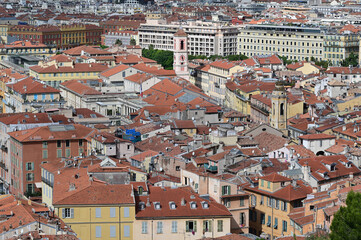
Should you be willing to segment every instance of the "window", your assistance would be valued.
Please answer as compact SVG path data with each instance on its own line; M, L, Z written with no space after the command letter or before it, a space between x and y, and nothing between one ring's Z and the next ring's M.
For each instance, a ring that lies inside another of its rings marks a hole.
M96 215L95 213L96 217L97 218L101 218L101 208L96 208Z
M282 230L283 232L287 232L287 221L282 221Z
M224 206L229 207L230 207L230 199L228 198L224 198L223 202L224 200Z
M271 225L271 216L268 216L267 226L270 227Z
M244 198L240 198L240 205L241 207L244 206Z
M157 224L157 233L159 234L163 233L163 223L160 221L158 221Z
M217 231L219 232L223 232L223 220L217 220Z
M70 140L66 140L66 147L70 147Z
M34 173L26 173L26 180L29 181L33 181L34 179Z
M42 144L43 149L44 148L47 148L48 146L48 142L44 141Z
M124 207L124 217L127 218L129 217L129 207Z
M222 186L222 195L230 195L230 186L226 185L228 186Z
M63 208L62 211L62 216L63 220L65 218L74 218L74 209L72 208Z
M275 208L278 209L279 209L279 200L275 200Z
M263 205L264 203L264 196L261 196L260 205Z
M177 221L172 221L172 233L177 233Z
M101 226L96 226L96 238L101 238Z
M80 157L82 155L84 151L83 148L79 148L78 151Z
M245 225L246 224L245 213L240 213L240 223L238 224L242 225L242 228L244 224Z
M265 223L265 214L263 213L261 213L261 224L264 225Z
M192 231L196 232L197 230L197 222L195 221L186 221L186 232L194 232Z
M270 183L271 182L267 181L267 188L270 189Z
M203 223L203 232L212 232L212 224L211 220L204 220Z
M148 223L145 221L143 221L142 224L142 234L147 234Z
M283 201L281 203L281 210L283 211L287 211L287 203Z
M65 152L65 157L68 157L66 158L70 157L71 154L70 149L66 149Z
M256 206L256 203L257 199L255 195L251 195L251 204L252 206Z
M81 139L79 139L79 146L83 146L83 140Z
M62 156L62 149L57 149L57 158L61 158Z
M47 150L43 150L42 157L43 159L47 159L48 157L48 151Z
M27 162L26 165L26 170L29 171L33 171L34 169L34 163L32 162Z
M264 187L264 179L262 179L261 182L261 187Z
M275 218L274 223L274 229L278 229L278 218Z
M110 209L110 218L115 218L116 216L116 208L112 207Z
M110 226L110 238L115 238L116 236L116 226Z
M130 237L130 226L128 225L124 225L123 234L124 237Z

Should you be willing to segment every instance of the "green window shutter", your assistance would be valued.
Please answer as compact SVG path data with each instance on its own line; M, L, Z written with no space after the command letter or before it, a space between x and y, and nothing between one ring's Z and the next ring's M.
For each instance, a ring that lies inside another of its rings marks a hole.
M194 221L194 230L193 228L194 232L197 232L197 221Z
M212 228L213 230L212 225L212 221L209 221L209 227L208 231L211 232L212 232Z
M204 220L203 223L203 230L205 233L206 229L206 220Z
M230 195L231 191L231 187L229 186L227 187L228 191L228 195Z
M186 232L189 232L189 221L186 221Z

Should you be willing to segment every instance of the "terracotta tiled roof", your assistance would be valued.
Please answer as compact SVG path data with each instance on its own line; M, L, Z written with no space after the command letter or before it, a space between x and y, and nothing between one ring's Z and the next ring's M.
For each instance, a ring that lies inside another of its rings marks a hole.
M333 135L326 134L320 133L322 134L314 134L302 135L298 137L301 139L307 140L311 140L328 139L334 139L337 137Z
M0 122L1 122L7 125L14 124L25 124L44 123L51 123L53 119L49 118L49 117L47 113L15 113L13 114L0 114Z
M118 65L112 68L106 70L100 73L100 75L106 77L110 77L123 71L129 68L129 66L127 65L122 64Z
M34 66L30 67L31 70L38 73L78 73L97 72L101 72L109 68L108 67L107 65L102 63L73 63L73 66L57 66L53 65L46 67L38 66Z
M145 82L151 78L152 78L152 76L148 74L144 73L137 73L132 75L131 75L124 78L126 80L127 80L140 84L144 82Z
M83 45L81 46L75 47L64 51L63 53L67 55L74 56L79 56L81 55L83 51L91 55L111 55L112 53L101 49L99 48L94 47L90 46Z
M155 219L172 218L172 217L176 218L183 217L189 218L218 217L222 216L225 217L231 217L231 215L227 208L221 204L218 203L212 199L208 200L201 198L197 194L193 192L188 188L153 187L149 187L149 196L139 196L139 199L136 200L138 205L141 201L146 205L143 210L138 209L136 213L136 219L150 218ZM170 205L171 201L175 203L176 207L175 209L170 209ZM160 209L155 209L154 203L160 203ZM196 208L194 209L191 208L191 202L196 203ZM202 204L204 202L208 203L208 207L204 208ZM184 205L182 205L182 199L184 199ZM150 206L147 205L149 199Z
M84 84L77 80L71 80L61 83L62 87L63 86L71 91L72 91L81 95L81 96L88 95L101 95L102 93L94 89L89 86Z
M158 76L176 76L175 71L173 70L167 70L160 68L156 66L154 66L148 65L144 63L140 63L138 64L132 66L132 67L140 71L151 74Z
M179 85L168 79L165 79L160 82L152 86L152 87L143 93L146 95L147 95L154 91L168 94L173 95L173 96L180 92L183 89Z
M177 129L195 129L196 127L193 121L191 120L173 120L172 124L172 128Z
M235 66L236 65L232 62L231 62L224 60L217 60L219 61L215 61L210 64L210 66L223 69L229 69Z
M185 32L181 27L174 35L174 36L179 37L186 37L187 36L187 32L186 34Z
M292 181L292 179L285 177L276 173L272 173L263 177L258 178L261 179L275 183L278 182L288 182Z
M361 173L361 172L352 162L348 162L347 158L343 155L333 155L329 156L320 156L309 158L299 159L299 164L302 166L309 166L311 171L311 175L318 181L320 181L347 176L350 174L357 175ZM325 166L327 165L331 166L331 165L335 164L335 171L330 171L329 167Z
M56 205L102 205L133 204L135 203L132 186L128 184L128 185L119 184L113 185L96 184L92 184L82 190L74 192L74 193L67 197L54 203L54 207Z
M132 156L131 159L141 162L143 162L145 159L146 158L155 156L159 154L160 153L152 150L148 150L146 151L136 155Z
M294 151L294 155L296 155L300 158L308 158L317 156L311 151L312 150L307 149L302 145L289 145L285 147L290 150L293 149Z
M49 126L39 127L31 129L23 130L9 133L10 136L14 138L20 142L25 142L48 141L62 140L71 139L83 139L90 135L94 130L85 126L78 124L73 125L55 126Z
M33 94L52 93L59 93L60 91L52 87L37 81L31 77L29 77L25 79L13 84L8 84L7 87L20 94Z

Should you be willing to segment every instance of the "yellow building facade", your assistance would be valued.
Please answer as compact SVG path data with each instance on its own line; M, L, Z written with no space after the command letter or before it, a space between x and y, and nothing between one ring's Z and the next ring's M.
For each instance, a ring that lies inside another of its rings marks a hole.
M112 239L120 239L129 240L138 238L133 238L133 225L135 217L135 209L134 204L125 204L103 205L99 205L85 205L81 206L75 205L59 206L61 205L55 206L55 213L76 233L78 238L83 240Z
M297 186L293 186L291 183L292 180L277 174L278 173L272 173L272 174L262 177L259 180L258 186L251 187L246 187L245 190L250 195L250 232L259 235L267 235L271 239L283 236L289 236L294 234L298 235L302 233L294 229L291 225L292 224L288 215L293 208L302 206L301 200L313 191L303 185ZM294 198L295 191L304 193Z

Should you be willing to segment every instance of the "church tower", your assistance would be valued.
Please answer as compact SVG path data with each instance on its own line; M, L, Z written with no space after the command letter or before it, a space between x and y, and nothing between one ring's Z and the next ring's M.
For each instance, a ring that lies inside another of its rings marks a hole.
M189 80L188 63L188 52L187 50L188 46L187 39L187 35L181 27L174 35L173 39L174 43L174 57L173 68L175 71L176 75L185 79Z
M283 134L287 136L287 96L283 85L279 84L276 83L275 89L272 93L271 100L271 105L272 103L271 109L272 111L270 117L270 122L271 126L283 132Z

